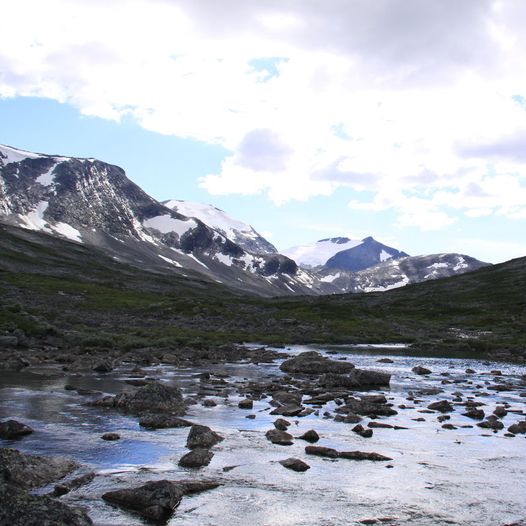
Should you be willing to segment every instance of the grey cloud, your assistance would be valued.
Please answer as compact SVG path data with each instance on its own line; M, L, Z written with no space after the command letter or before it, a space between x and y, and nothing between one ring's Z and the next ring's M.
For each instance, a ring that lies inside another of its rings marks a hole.
M239 146L236 159L237 163L245 167L258 171L280 171L285 169L287 160L291 153L291 151L287 146L280 142L279 137L270 130L266 129L256 129L246 134Z
M500 159L505 159L518 162L522 162L526 161L526 130L522 130L515 134L503 137L492 142L473 144L465 144L457 146L457 153L461 156L467 158Z

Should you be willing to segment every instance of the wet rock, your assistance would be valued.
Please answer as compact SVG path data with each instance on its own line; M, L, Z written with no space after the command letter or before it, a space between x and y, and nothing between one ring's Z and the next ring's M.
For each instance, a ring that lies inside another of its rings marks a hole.
M486 429L492 429L493 431L497 431L502 429L504 428L504 424L495 416L493 415L489 415L486 420L477 424L477 426Z
M272 415L277 415L289 417L296 416L300 414L304 410L303 406L290 405L281 406L276 408L269 413Z
M342 414L350 414L350 413L367 416L392 416L398 414L389 404L371 403L363 400L359 400L351 397L344 406L341 406L335 409L336 412Z
M8 526L92 526L93 524L90 518L82 511L64 504L47 496L42 496L30 495L18 487L10 484L0 484L0 524Z
M298 472L304 472L311 468L310 466L301 460L296 458L287 458L287 459L279 461L280 464L286 468Z
M508 413L505 407L501 406L497 406L493 412L494 415L500 418L501 418L507 415Z
M88 472L83 475L62 483L55 485L54 489L50 496L54 497L58 497L66 494L92 482L95 477L95 472Z
M449 430L454 430L458 428L454 425L449 423L445 424L444 423L441 427L444 429Z
M283 371L289 373L309 374L318 375L326 373L331 373L344 374L350 372L354 367L354 365L349 363L331 360L323 356L319 353L315 351L302 352L297 356L284 361L279 368Z
M213 407L217 406L217 404L215 400L208 398L209 399L205 399L202 404L205 407Z
M295 391L289 392L291 391L278 391L272 394L272 399L282 405L287 405L300 406L302 401L303 396L301 392Z
M390 461L393 459L386 456L373 452L349 451L338 452L338 457L346 459L355 460L380 461Z
M31 455L27 455L14 449L6 448L0 448L0 471L7 482L13 483L23 488L36 488L60 479L66 476L78 467L77 463L70 459L59 457L48 457Z
M475 408L471 408L465 413L463 413L463 415L476 420L483 420L485 416L485 412L483 410Z
M249 410L253 409L253 400L249 399L243 399L238 403L238 407L241 409L245 409Z
M445 400L441 400L441 401L434 402L430 404L427 406L429 410L443 412L443 413L450 412L454 411L454 410L453 406L449 402Z
M106 441L116 441L120 439L121 438L119 434L114 432L109 432L102 435L101 438Z
M382 422L378 422L372 421L367 424L369 428L373 428L371 429L378 428L393 428L393 425L387 424Z
M274 423L275 428L282 431L286 431L291 424L291 423L284 419L280 418L279 418L275 420Z
M288 446L293 444L293 436L285 431L281 431L277 429L272 429L267 431L265 435L268 440L275 444L280 445L284 445Z
M185 407L181 390L179 388L170 386L157 382L152 382L145 386L140 388L134 393L125 392L113 397L105 397L90 403L97 407L112 407L128 413L136 414L149 413L168 412L180 416L185 414Z
M113 369L113 365L111 361L109 360L102 360L102 361L98 363L94 366L92 370L96 372L107 373L112 371Z
M432 371L422 366L416 366L412 368L412 372L413 372L418 375L428 375L432 373Z
M476 371L470 368L467 368L465 371L466 374L475 374L476 372Z
M389 358L382 358L377 360L378 363L394 363L394 360L393 360Z
M509 432L515 435L518 434L526 434L526 420L523 420L511 425L512 426L508 427L508 432Z
M330 388L359 389L366 389L389 386L391 375L385 372L360 369L352 369L349 374L342 374L328 373L322 376L319 381L320 385Z
M309 455L319 456L322 457L336 459L339 455L338 451L332 448L321 446L305 446L305 453Z
M359 424L352 428L352 431L361 436L364 438L368 438L372 437L373 434L373 430L364 428L361 424Z
M153 429L178 428L183 427L189 427L193 425L193 423L189 421L172 415L154 414L149 414L151 415L146 415L139 420L139 425L142 427Z
M193 424L188 435L186 446L187 448L192 449L201 448L208 449L223 440L223 437L208 427L203 425Z
M0 422L0 438L9 440L18 439L33 433L34 430L29 426L15 420L8 420L6 421Z
M177 465L182 467L195 468L206 466L210 463L214 455L209 449L197 448L182 456Z
M297 438L313 443L317 442L320 438L318 434L315 430L309 430Z
M187 494L212 489L219 486L218 482L202 481L191 482L189 481L175 481L161 480L159 481L149 482L140 487L113 491L105 493L102 497L105 501L123 508L135 511L139 514L148 519L156 521L165 521L169 519L181 501L183 496Z

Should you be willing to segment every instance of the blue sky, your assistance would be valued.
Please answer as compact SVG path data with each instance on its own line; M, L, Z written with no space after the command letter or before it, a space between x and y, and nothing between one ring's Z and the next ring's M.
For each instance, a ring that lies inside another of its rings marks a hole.
M335 235L361 238L369 235L413 255L457 251L494 263L526 254L526 68L524 63L526 8L521 1L456 1L379 0L374 8L366 0L295 2L225 0L221 5L207 0L122 0L109 5L103 1L65 0L5 2L5 17L24 20L24 24L7 25L0 35L0 143L43 153L93 157L122 166L130 178L157 199L183 199L211 203L253 226L281 249Z

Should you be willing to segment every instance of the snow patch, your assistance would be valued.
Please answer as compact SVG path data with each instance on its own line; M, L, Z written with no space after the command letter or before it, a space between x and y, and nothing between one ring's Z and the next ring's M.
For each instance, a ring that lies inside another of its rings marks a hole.
M35 209L27 214L19 217L23 223L25 227L32 230L45 230L49 232L51 230L48 228L47 221L43 218L44 214L48 207L49 203L46 201L40 201Z
M349 240L343 243L338 243L329 239L310 244L293 247L280 252L293 260L298 264L307 267L315 267L325 264L328 260L339 252L353 248L362 244L362 240Z
M468 268L469 265L466 262L462 256L460 256L457 263L453 269L454 271L458 271L463 269Z
M5 165L12 163L20 162L26 159L36 159L42 157L41 155L26 151L17 149L7 146L0 145L0 151L4 157L0 157L0 160L4 162Z
M38 177L35 181L35 182L47 187L51 186L54 182L54 178L55 178L53 173L56 166L56 164L55 164L46 172Z
M380 261L382 262L392 258L393 257L392 254L390 254L383 249L382 250L380 254Z
M51 225L52 230L69 239L78 242L82 243L83 242L81 234L78 230L74 228L70 225L65 223L60 222L54 225Z
M341 276L341 274L339 271L338 273L325 276L320 279L320 281L327 283L332 283L333 281Z
M181 264L174 260L159 254L158 256L165 261L177 267L182 268L184 267Z
M173 232L181 236L193 228L197 227L197 223L193 219L183 220L173 218L168 214L157 216L144 221L143 224L146 228L152 228L164 234Z
M409 284L410 280L408 276L404 275L405 276L401 276L401 280L395 283L388 285L384 286L370 287L364 287L363 290L365 292L382 292L402 287Z
M232 266L232 260L230 256L221 253L217 253L216 255L215 253L215 258L221 263L227 266Z

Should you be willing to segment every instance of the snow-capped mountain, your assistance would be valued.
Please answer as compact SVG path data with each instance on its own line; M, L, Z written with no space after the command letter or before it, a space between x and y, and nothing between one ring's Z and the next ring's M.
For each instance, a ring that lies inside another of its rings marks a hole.
M198 219L211 228L221 233L228 239L235 243L245 250L254 254L278 254L277 249L268 241L264 238L251 226L238 220L233 218L223 211L209 204L204 204L181 200L168 200L161 203L171 209L185 216Z
M394 259L409 256L405 253L383 244L370 237L355 241L345 237L337 237L319 240L315 243L290 248L281 252L294 260L303 268L320 270L331 269L346 270L356 272L390 259Z
M405 257L397 259L390 259L358 272L351 272L324 267L319 271L318 276L323 282L330 283L342 292L379 292L401 287L410 284L435 279L443 278L472 271L489 265L467 255L449 253L432 255Z
M295 262L279 254L253 254L229 238L220 230L209 227L197 217L188 217L165 206L148 195L143 190L128 179L121 168L93 159L85 159L32 153L0 145L0 219L4 222L62 237L99 248L117 259L137 266L182 274L192 271L233 287L266 295L301 293L308 294L325 292L328 288L307 272L298 268Z

